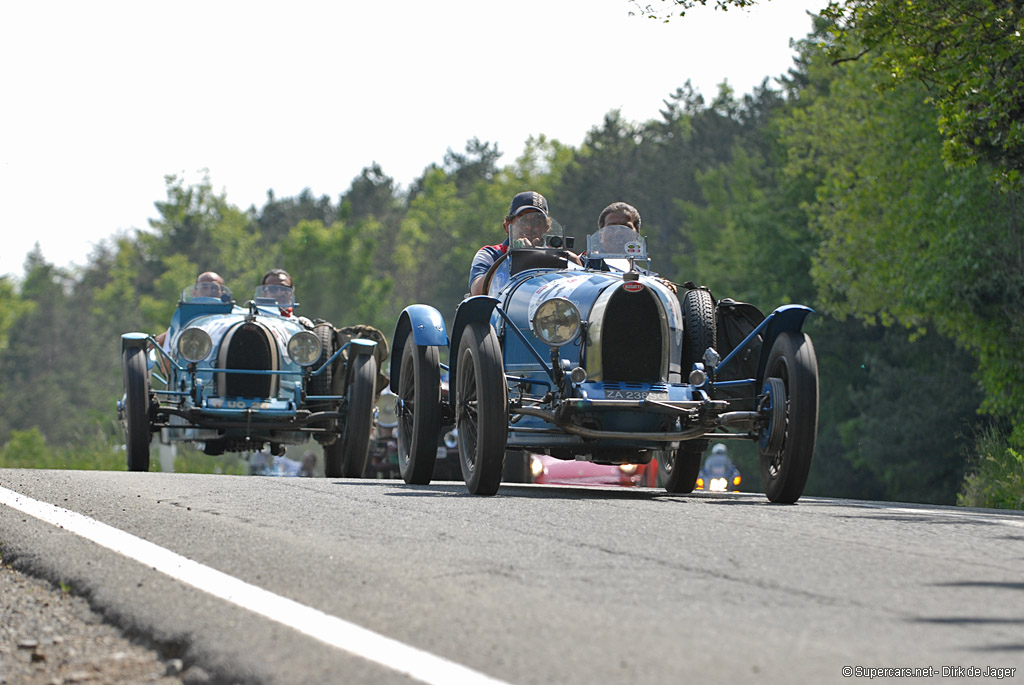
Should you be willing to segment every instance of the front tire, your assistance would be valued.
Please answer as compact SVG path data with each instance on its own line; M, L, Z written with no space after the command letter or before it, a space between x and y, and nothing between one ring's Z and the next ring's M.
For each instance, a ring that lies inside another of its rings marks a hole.
M436 346L418 346L410 333L403 348L397 389L398 437L398 462L401 475L405 483L423 485L429 484L435 467L440 429L440 413L441 391L439 354Z
M766 364L765 407L772 419L764 430L759 444L760 468L763 488L770 501L778 503L793 503L801 496L809 474L816 439L819 404L819 380L816 356L809 336L802 332L786 331L779 335L772 347Z
M475 322L467 326L460 340L455 395L460 460L465 483L472 494L491 495L496 493L501 481L508 426L507 386L505 380L499 341L492 326L485 322Z
M148 471L150 466L150 449L151 435L149 419L150 385L146 348L136 347L125 351L122 358L125 393L125 404L124 409L127 459L128 471Z

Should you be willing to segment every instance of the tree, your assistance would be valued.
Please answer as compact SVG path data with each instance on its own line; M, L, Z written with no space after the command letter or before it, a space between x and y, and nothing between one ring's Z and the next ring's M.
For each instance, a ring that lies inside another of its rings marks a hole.
M937 126L943 137L943 157L947 162L971 168L981 161L990 165L999 183L1006 189L1024 190L1024 91L1019 87L1024 80L1024 5L998 0L916 0L910 3L903 0L832 0L821 15L834 23L826 53L835 61L858 58L872 52L876 65L889 78L879 83L882 88L913 82L923 85L936 107Z
M869 54L885 77L876 84L881 89L913 82L924 86L930 100L935 103L934 120L944 139L942 153L946 163L970 168L984 161L999 185L1006 190L1024 190L1024 90L1019 87L1024 80L1024 6L1021 2L996 0L914 0L829 0L820 15L831 23L828 35L821 38L821 44L834 64L859 59ZM707 0L664 0L655 5L629 0L639 15L668 21L674 14L682 18L694 6L707 4ZM715 0L714 9L746 8L756 4L756 0Z
M301 306L300 313L311 318L323 318L338 326L368 324L388 329L395 316L386 305L392 285L391 278L377 268L372 258L376 251L376 241L381 225L371 220L365 220L357 226L338 222L326 227L319 221L302 221L292 229L282 249L284 267L291 273L296 287L296 297Z
M385 225L396 227L404 210L400 194L393 178L385 174L379 164L374 162L371 166L364 168L359 175L353 180L349 189L342 197L340 215L344 220L349 221L373 217Z
M296 197L277 199L273 191L268 189L266 203L258 212L253 206L248 213L255 217L254 223L261 238L261 248L272 249L286 239L291 229L301 221L319 221L326 226L331 224L339 217L339 210L334 207L328 196L314 197L308 187Z

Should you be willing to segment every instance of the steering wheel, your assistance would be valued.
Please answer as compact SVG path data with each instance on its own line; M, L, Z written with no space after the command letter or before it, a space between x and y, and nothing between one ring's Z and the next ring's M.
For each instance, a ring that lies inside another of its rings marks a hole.
M500 264L507 259L510 253L510 249L500 255L490 267L483 277L482 288L482 294L487 294L492 280Z

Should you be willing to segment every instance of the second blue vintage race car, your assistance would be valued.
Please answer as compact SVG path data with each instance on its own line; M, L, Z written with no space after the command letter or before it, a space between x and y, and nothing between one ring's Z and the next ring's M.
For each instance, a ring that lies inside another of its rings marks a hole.
M501 484L506 459L524 451L605 464L649 463L657 453L661 480L669 493L691 492L709 440L746 439L759 443L763 488L772 502L794 502L800 497L809 474L817 431L819 372L811 339L800 329L811 309L797 304L779 307L726 349L718 344L718 323L725 311L705 287L684 287L682 291L650 272L645 239L628 226L606 226L590 236L583 259L577 260L558 223L549 221L545 235L520 238L510 226L510 248L487 272L485 294L465 299L456 311L450 337L443 316L433 307L414 304L403 311L395 329L391 384L397 396L399 467L406 483L429 483L439 432L446 423L456 425L463 477L470 493L493 495ZM451 387L445 402L440 389L440 350L447 347Z
M292 288L278 285L261 285L245 306L235 305L230 289L215 283L201 283L183 290L163 346L145 332L122 334L122 362L124 393L117 410L125 430L128 468L133 471L149 471L151 437L158 431L165 442L192 441L210 455L231 451L283 453L283 446L316 440L324 446L326 476L361 477L366 467L375 407L379 344L386 342L357 337L347 339L328 322L314 324L291 315L296 306Z

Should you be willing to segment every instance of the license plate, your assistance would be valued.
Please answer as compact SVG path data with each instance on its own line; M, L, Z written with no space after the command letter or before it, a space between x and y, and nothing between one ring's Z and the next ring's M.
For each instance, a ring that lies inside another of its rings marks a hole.
M443 459L447 457L447 448L444 446L438 446L436 454L436 458Z
M628 400L643 400L666 401L670 398L667 392L643 390L604 389L605 399Z

